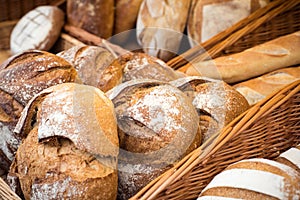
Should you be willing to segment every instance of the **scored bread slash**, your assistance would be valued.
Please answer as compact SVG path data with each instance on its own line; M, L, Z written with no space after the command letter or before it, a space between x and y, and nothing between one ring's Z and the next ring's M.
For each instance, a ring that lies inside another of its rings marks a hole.
M112 102L106 96L102 91L95 87L73 83L65 83L45 89L37 95L28 103L16 128L15 132L24 137L19 147L11 167L9 175L16 176L19 180L25 199L43 199L47 198L60 199L69 198L74 199L89 199L93 198L100 199L104 196L108 199L115 199L117 190L117 159L119 152L119 145L116 119Z
M14 54L22 52L27 50L34 49L48 51L54 44L57 40L61 32L61 30L64 24L64 12L57 7L53 6L40 6L24 15L16 25L11 33L10 44L11 53Z

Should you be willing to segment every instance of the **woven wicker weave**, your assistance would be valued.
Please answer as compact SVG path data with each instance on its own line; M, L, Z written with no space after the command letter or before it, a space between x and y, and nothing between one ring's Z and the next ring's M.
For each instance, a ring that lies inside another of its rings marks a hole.
M229 165L237 161L247 158L259 157L272 159L276 157L285 150L300 143L300 80L287 86L281 90L271 95L248 110L238 117L222 130L222 132L215 135L209 141L180 161L177 165L149 184L131 199L193 199L197 197L201 191L209 182L213 177Z

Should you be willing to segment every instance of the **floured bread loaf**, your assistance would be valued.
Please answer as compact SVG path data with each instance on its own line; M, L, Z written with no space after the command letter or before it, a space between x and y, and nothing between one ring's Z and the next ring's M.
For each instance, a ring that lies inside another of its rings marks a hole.
M203 136L203 143L212 135L221 129L229 123L239 115L248 109L249 105L246 99L237 91L232 87L226 83L222 81L207 78L198 76L189 76L169 82L181 90L189 97L190 97L194 106L198 111L201 133Z
M119 159L119 184L118 195L120 199L127 199L132 196L153 179L154 179L189 152L199 146L201 139L198 134L198 119L196 110L186 95L177 88L165 82L153 80L141 80L140 79L126 82L119 85L106 93L114 104L118 122L118 131L121 149Z
M13 56L0 65L0 142L0 168L7 172L20 142L21 138L17 137L13 132L15 126L20 117L22 111L26 104L37 94L48 87L66 82L75 82L77 75L75 68L69 63L63 59L53 54L43 51L33 50L31 51L27 51Z
M144 0L141 4L137 20L136 28L137 30L137 39L140 44L145 52L150 55L154 56L166 61L173 57L178 51L183 34L187 19L191 0L171 0L167 1L155 0Z
M210 0L197 0L194 4L191 10L188 21L188 34L190 38L190 43L192 46L200 44L206 41L212 37L232 26L236 23L249 15L256 10L266 5L270 0Z
M13 163L10 170L10 174L14 177L18 178L25 198L26 199L116 199L117 185L117 159L119 150L118 145L117 125L112 102L105 95L105 94L95 87L72 83L64 83L44 90L30 102L26 106L22 115L16 127L15 132L24 136L24 139L17 152Z
M260 101L271 93L276 91L295 81L300 79L300 66L296 67L292 67L280 69L258 77L239 83L234 85L234 88L242 94L247 100L250 105L253 105Z
M255 159L249 159L240 161L229 166L223 171L214 177L210 183L203 189L198 199L198 200L209 199L227 199L225 198L234 199L264 199L268 200L281 199L279 200L288 199L299 199L300 193L300 187L299 183L300 179L300 174L292 168L288 166L275 161L259 158Z
M281 153L279 157L275 159L277 161L287 165L293 168L299 172L300 172L300 145L293 147L282 153Z
M105 92L107 90L102 86L104 81L104 74L107 70L108 66L113 62L114 56L110 52L105 49L101 47L95 46L75 46L58 54L57 55L63 58L72 63L75 68L82 83L88 85L92 86L97 87ZM113 88L114 84L108 86Z
M114 22L114 0L96 0L98 1L90 0L84 0L86 1L78 0L67 0L67 22L72 25L83 29L100 37L105 38L109 38L112 34Z
M10 41L10 45L11 53L14 54L22 52L28 50L32 49L48 51L54 44L58 38L60 34L62 27L64 24L64 12L57 7L53 6L40 6L24 15L18 22L14 28L11 34Z

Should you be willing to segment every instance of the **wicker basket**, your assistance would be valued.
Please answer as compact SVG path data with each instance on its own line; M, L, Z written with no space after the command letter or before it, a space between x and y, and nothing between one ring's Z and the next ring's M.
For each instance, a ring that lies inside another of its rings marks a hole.
M195 199L212 178L230 164L242 159L255 157L274 158L287 149L300 143L300 81L297 81L274 93L257 104L238 117L228 125L220 132L211 137L207 142L177 163L175 166L150 183L131 199ZM207 54L202 51L203 46L212 57L217 57L221 55L238 52L255 45L295 31L300 29L300 0L276 0L225 31L219 34L200 46L191 49L168 62L172 67L184 69L188 64L187 60L194 62L206 59ZM53 50L55 52L69 48L79 43L102 45L103 40L73 27L65 26L64 31ZM14 17L1 13L0 22L0 54L5 51L9 51L9 35L18 18L24 14L25 9L19 9L20 15L14 15ZM9 199L19 199L0 179L0 198ZM45 2L46 5L50 2L60 3L63 1L36 1L29 2ZM12 4L12 2L28 2L26 1L14 1L6 0L7 4ZM124 50L115 46L115 52Z

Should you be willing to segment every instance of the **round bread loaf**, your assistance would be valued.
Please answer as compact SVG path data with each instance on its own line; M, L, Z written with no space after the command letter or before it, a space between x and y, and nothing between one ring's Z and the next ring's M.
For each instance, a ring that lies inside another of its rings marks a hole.
M108 77L109 74L118 74L118 76L113 76L108 83L113 81L111 80L115 80L114 83L123 82L138 79L153 79L161 81L167 81L165 82L171 81L184 76L184 75L177 72L170 67L163 61L158 58L148 55L144 53L139 53L135 52L135 53L124 54L114 60L108 68L108 71L104 74L108 74L103 77ZM106 83L106 79L102 78L104 86ZM113 87L109 87L110 89Z
M28 50L32 49L48 51L54 44L57 40L60 35L62 28L64 24L64 12L57 7L48 5L46 6L40 6L29 12L22 17L18 22L12 31L10 39L10 45L11 53L14 54L22 52Z
M234 199L264 199L268 200L279 199L299 199L300 191L300 187L299 183L300 179L300 174L292 168L286 165L270 160L259 158L254 159L249 159L240 161L229 166L223 171L214 177L210 183L203 189L198 199L198 200L209 199L227 199L225 198Z
M120 141L119 172L119 184L118 195L120 199L126 199L134 195L140 189L171 166L175 162L194 149L200 144L200 139L197 135L198 127L198 119L196 111L191 102L182 91L167 83L155 80L139 80L128 81L119 85L107 92L108 97L114 102L118 123L118 132Z
M192 99L193 104L197 110L200 120L200 128L203 135L203 143L213 134L225 126L239 115L248 109L249 105L247 101L244 96L243 96L231 86L223 81L197 76L189 76L169 82L184 92L188 96Z
M105 49L101 47L95 46L75 46L58 54L57 55L63 58L72 63L77 71L79 77L83 84L92 86L97 87L105 92L106 92L106 88L102 86L106 79L106 78L103 74L107 69L109 65L113 62L114 56L110 52ZM117 82L109 86L109 88L114 87Z
M117 125L112 102L105 95L105 94L95 87L72 83L65 83L44 90L27 104L15 130L16 133L26 136L19 147L15 158L9 173L18 177L25 199L116 199L117 187L117 158L119 150L118 145Z
M300 174L300 145L291 148L282 153L281 153L279 157L275 159L276 161L287 165L293 168L299 172Z
M30 50L13 56L4 62L0 67L0 136L0 168L7 172L16 152L18 146L21 139L12 132L19 118L24 107L34 95L51 86L67 82L74 82L77 76L75 68L69 63L63 59L53 54L44 51Z

